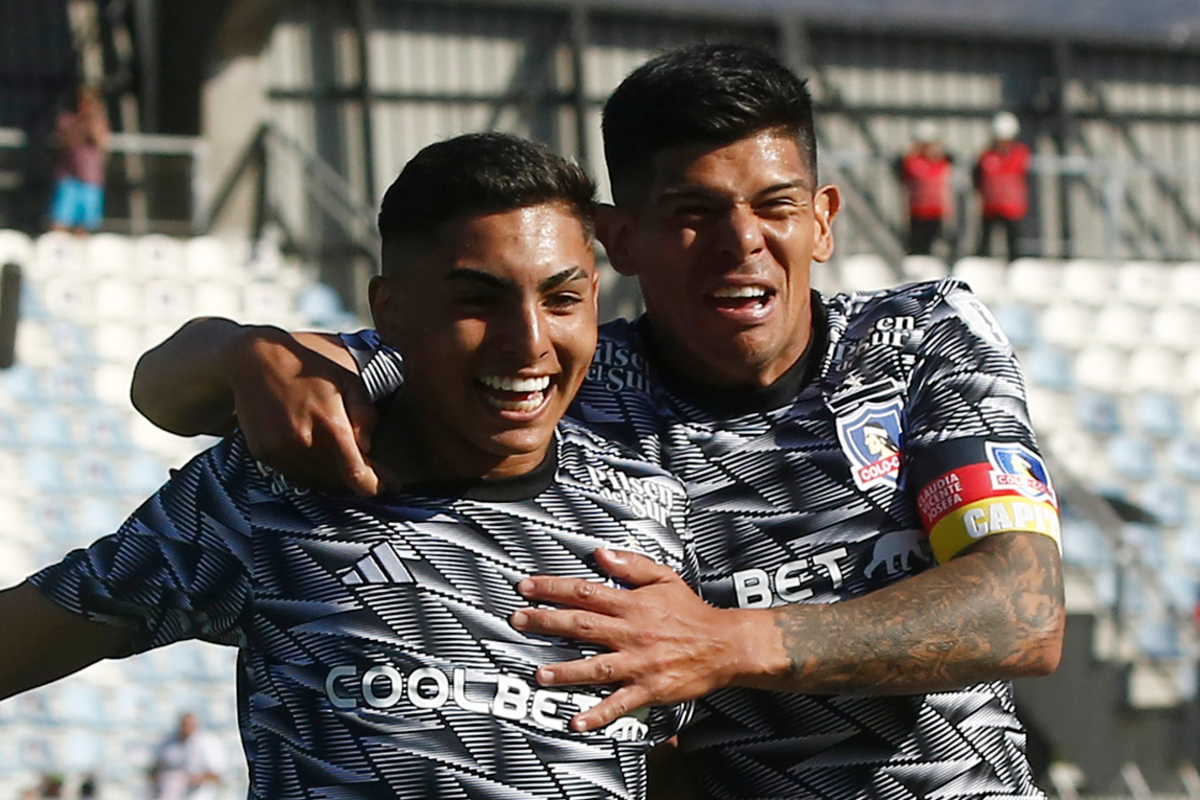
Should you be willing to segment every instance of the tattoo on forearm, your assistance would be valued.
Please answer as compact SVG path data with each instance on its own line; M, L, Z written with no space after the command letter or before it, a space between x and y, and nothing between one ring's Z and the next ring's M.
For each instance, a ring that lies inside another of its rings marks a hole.
M1042 674L1057 663L1065 615L1063 608L1061 574L1056 544L1047 537L1030 534L1005 534L982 540L969 552L944 565L854 600L828 605L793 605L778 609L775 619L793 668L789 683L815 693L899 693L948 688L990 679Z

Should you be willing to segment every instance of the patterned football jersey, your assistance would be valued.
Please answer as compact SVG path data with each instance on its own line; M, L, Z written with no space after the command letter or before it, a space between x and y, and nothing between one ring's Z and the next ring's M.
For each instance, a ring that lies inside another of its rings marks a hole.
M651 328L645 319L605 324L593 364L572 413L591 428L634 447L684 480L692 506L688 520L700 562L703 597L722 607L765 608L790 603L830 603L856 597L922 571L992 532L1022 530L1058 537L1057 501L1037 449L1025 405L1023 379L1008 341L990 313L961 282L945 280L878 292L814 298L815 338L804 359L772 386L756 391L716 391L672 374L654 361ZM1008 682L990 682L959 690L907 696L810 696L734 688L718 691L699 701L696 721L680 735L680 743L708 793L721 798L1041 798L1024 753L1025 736Z
M41 591L65 608L136 629L134 653L190 637L237 646L239 717L253 798L638 798L645 795L645 754L652 745L674 734L691 713L690 704L635 712L594 733L569 731L570 716L599 702L610 687L539 688L532 673L541 664L588 657L597 650L567 640L523 634L509 626L509 615L526 604L514 588L523 577L541 573L605 580L592 559L598 546L634 550L678 569L695 584L695 564L682 522L687 502L682 486L661 470L569 423L562 424L547 460L534 473L510 479L424 486L369 499L306 490L254 461L240 435L226 440L192 460L116 532L30 578Z

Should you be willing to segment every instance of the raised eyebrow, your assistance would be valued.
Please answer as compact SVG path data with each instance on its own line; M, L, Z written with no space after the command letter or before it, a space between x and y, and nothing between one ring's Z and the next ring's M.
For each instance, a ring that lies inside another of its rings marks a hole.
M539 291L544 292L551 291L569 282L581 279L587 279L589 276L580 266L573 266L562 270L546 278L539 283Z

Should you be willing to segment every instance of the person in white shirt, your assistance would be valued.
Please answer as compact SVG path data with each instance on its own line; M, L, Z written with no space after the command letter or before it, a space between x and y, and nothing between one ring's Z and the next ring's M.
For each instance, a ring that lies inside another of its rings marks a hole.
M181 716L176 733L161 745L151 772L154 789L152 796L155 800L213 800L219 796L222 774L227 766L220 744L213 735L199 728L196 717L188 712Z

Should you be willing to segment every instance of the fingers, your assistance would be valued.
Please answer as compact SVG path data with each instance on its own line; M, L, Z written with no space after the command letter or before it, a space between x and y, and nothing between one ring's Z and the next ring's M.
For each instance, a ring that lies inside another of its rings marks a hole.
M650 704L651 698L648 692L639 686L628 686L619 688L597 705L574 716L571 722L572 730L583 732L601 728L643 706Z
M627 551L610 550L601 548L594 552L598 565L611 576L630 586L643 586L677 576L670 568L657 563L643 555Z
M612 588L597 582L579 578L561 578L546 576L532 576L521 581L517 587L518 592L527 600L557 604L614 616L626 606L626 590Z
M622 620L606 615L569 609L551 609L530 608L517 611L510 618L510 623L519 631L550 636L560 636L612 648L621 637L625 626Z
M589 658L557 663L540 667L535 674L538 683L544 686L560 686L616 683L625 681L630 676L621 668L619 656L612 654L602 654Z

